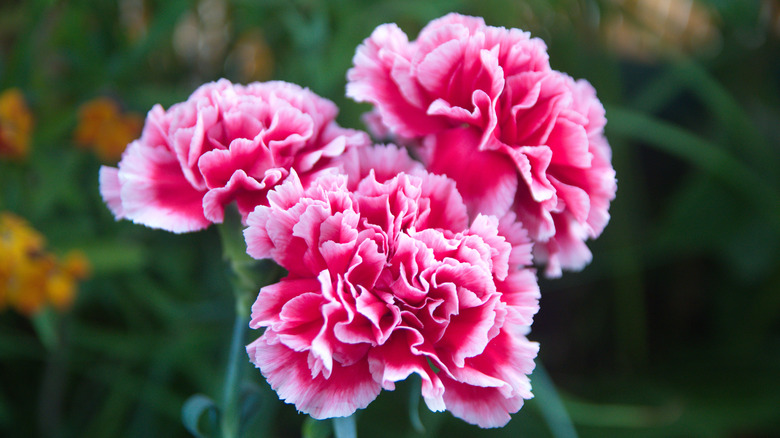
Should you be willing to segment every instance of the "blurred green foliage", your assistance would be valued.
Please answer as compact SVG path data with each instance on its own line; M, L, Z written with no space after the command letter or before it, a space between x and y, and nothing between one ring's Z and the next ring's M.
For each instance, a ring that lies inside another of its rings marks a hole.
M99 161L91 151L75 148L73 138L79 106L94 97L110 96L135 113L184 100L199 84L224 76L236 82L279 79L304 85L339 104L341 125L361 128L360 116L367 108L344 98L345 75L356 47L379 23L396 22L412 39L428 21L451 11L483 16L488 24L527 29L547 42L553 67L593 83L607 109L607 132L619 181L618 195L611 208L612 219L603 236L590 244L595 260L583 272L541 282L543 298L531 338L541 343L540 359L558 388L564 413L536 377L537 395L504 429L483 431L419 405L420 429L409 409L409 382L383 395L358 417L359 436L566 436L566 426L545 419L569 417L581 437L771 437L780 435L780 3L774 0L644 1L615 0L433 1L201 0L31 0L0 3L0 91L15 86L23 91L36 118L30 155L24 162L0 161L0 208L24 217L46 236L52 249L85 251L94 266L91 279L83 284L73 311L47 321L56 326L57 339L49 345L40 336L40 324L5 310L0 316L0 436L107 437L189 436L181 421L181 407L191 394L219 395L235 308L216 230L179 236L114 220L97 193ZM293 407L280 403L255 369L244 389L246 436L327 437L331 429L296 413Z

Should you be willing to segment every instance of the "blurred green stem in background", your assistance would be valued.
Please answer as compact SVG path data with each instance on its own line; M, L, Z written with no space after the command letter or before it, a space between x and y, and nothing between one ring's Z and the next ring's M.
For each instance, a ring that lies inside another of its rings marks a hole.
M61 425L63 396L65 389L67 372L67 347L65 343L65 322L61 315L49 306L45 306L33 316L32 321L38 338L46 349L46 364L39 391L40 395L38 407L38 430L41 435L47 437L55 436Z

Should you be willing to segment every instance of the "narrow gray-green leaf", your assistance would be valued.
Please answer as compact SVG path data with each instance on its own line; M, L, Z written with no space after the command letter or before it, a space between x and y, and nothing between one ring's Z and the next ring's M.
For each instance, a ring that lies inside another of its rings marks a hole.
M728 185L754 204L758 212L780 224L776 219L780 214L780 195L777 188L755 171L749 168L741 161L722 148L678 126L628 109L616 107L608 107L607 112L609 119L609 133L615 134L644 142L707 172Z
M425 429L421 420L419 410L419 406L421 398L421 383L418 375L414 373L414 377L412 384L410 385L409 410L410 421L415 431L422 434L425 433Z
M569 415L559 396L554 384L541 363L537 361L536 367L531 377L534 394L534 399L540 410L554 438L577 438L577 433L573 425Z
M182 407L182 421L185 428L191 433L198 438L210 438L215 436L218 413L217 407L211 399L201 394L196 394L187 399Z

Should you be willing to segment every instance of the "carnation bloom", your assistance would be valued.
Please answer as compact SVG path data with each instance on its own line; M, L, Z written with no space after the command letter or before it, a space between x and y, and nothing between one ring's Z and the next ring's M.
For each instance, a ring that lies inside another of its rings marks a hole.
M404 32L393 24L380 25L357 50L353 67L348 73L347 94L355 100L374 104L377 108L367 119L374 131L393 133L397 139L415 144L431 172L444 174L455 180L472 216L481 213L501 216L511 211L524 225L535 242L537 259L547 262L547 275L558 276L561 268L580 269L592 259L584 240L599 236L609 219L608 207L616 192L615 173L611 165L611 151L603 133L605 123L604 110L590 84L583 80L578 81L550 68L545 43L520 30L486 26L481 18L450 14L428 24L415 41L410 42Z
M290 273L278 283L262 288L252 308L251 328L266 327L264 334L246 348L250 357L282 399L317 419L346 416L368 405L383 388L389 390L415 372L422 378L422 397L432 411L450 410L455 416L482 427L502 427L532 394L528 375L533 369L538 346L525 338L538 307L538 289L534 272L520 265L531 258L528 239L507 240L500 231L505 228L495 217L478 215L469 226L466 208L452 180L420 170L383 176L364 170L367 175L354 185L346 175L326 174L305 189L294 173L268 195L269 206L259 206L249 216L245 235L249 254L256 258L271 258ZM377 152L404 167L412 163L391 146Z
M141 224L174 232L186 232L198 230L223 220L225 206L235 201L243 219L257 205L266 203L266 193L280 182L294 169L306 183L347 149L368 143L367 134L339 127L334 120L338 111L332 102L296 85L282 82L253 83L245 86L233 84L224 79L200 87L184 102L176 104L166 110L157 104L148 114L141 137L129 144L117 168L103 166L100 173L100 188L103 198L117 218L127 218Z

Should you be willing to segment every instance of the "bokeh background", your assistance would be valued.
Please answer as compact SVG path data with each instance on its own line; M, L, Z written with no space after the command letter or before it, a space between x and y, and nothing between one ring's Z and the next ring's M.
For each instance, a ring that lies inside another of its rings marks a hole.
M524 28L547 41L552 67L592 82L607 110L607 132L619 181L611 222L602 236L590 244L595 260L584 271L542 282L541 308L530 337L541 343L539 358L557 392L534 375L537 393L504 429L482 431L444 414L418 407L424 432L409 412L409 384L384 394L357 417L360 437L401 436L580 437L714 437L759 438L780 436L780 0L410 0L376 1L344 0L6 0L0 3L0 312L0 435L7 437L190 437L181 422L182 403L195 392L218 398L229 342L234 306L216 229L181 236L115 221L99 197L98 166L115 164L126 143L138 136L145 113L157 102L166 107L185 99L198 85L224 76L235 82L278 79L298 83L339 104L341 125L363 129L359 116L368 109L344 98L345 76L357 45L380 23L395 22L413 39L428 21L452 11L483 16L489 25ZM276 399L255 369L248 370L245 436L327 437L329 425L310 420Z

